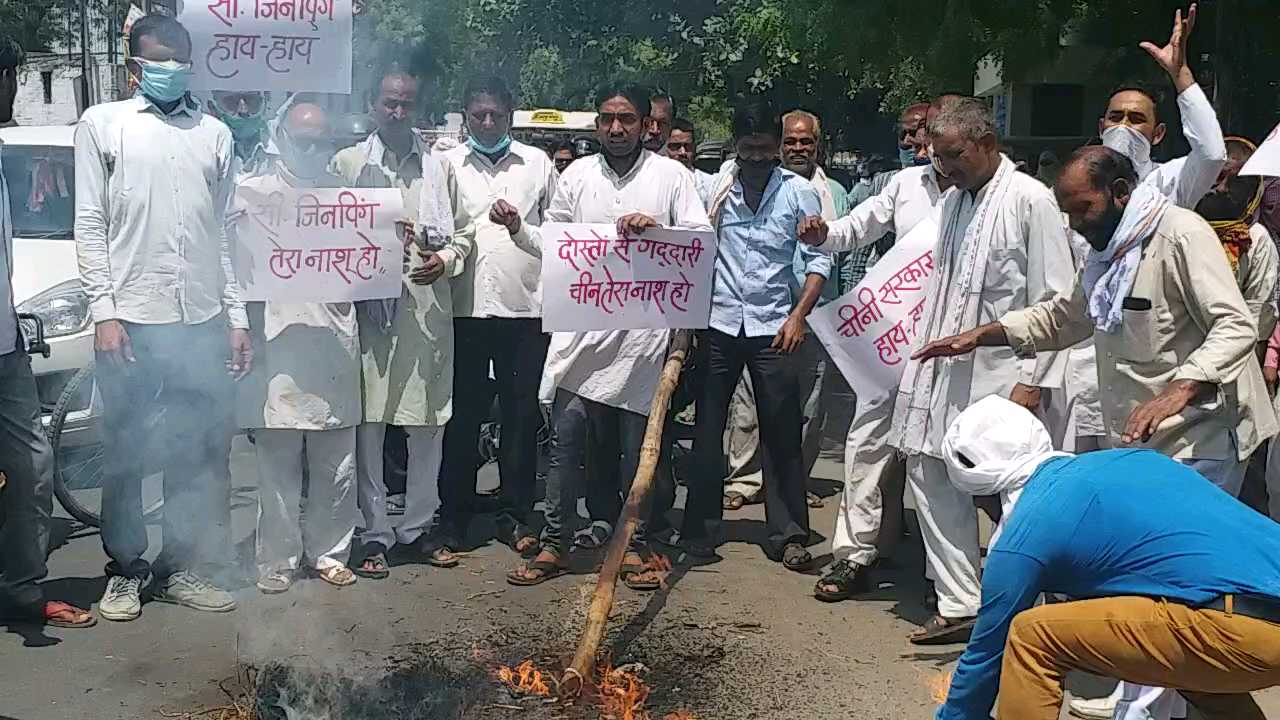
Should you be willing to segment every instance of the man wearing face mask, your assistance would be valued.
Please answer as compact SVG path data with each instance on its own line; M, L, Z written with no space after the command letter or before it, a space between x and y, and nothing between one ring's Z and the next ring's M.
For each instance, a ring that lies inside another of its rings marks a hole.
M730 466L726 479L724 506L731 511L749 502L757 502L763 486L756 404L749 373L743 373L730 404L730 423L725 442ZM783 115L782 160L784 168L807 180L819 196L824 220L833 221L847 212L847 193L838 182L828 177L818 163L821 145L821 123L817 116L802 110L796 110ZM803 404L802 450L804 477L808 478L817 459L821 440L823 383L830 360L817 336L807 335L797 354ZM797 287L803 286L807 260L806 249L796 248L795 265ZM818 305L838 297L838 281L825 282ZM811 493L806 496L811 506L820 507L821 499Z
M233 597L207 580L200 570L226 554L230 486L228 464L232 423L230 374L239 379L250 370L252 357L246 313L238 295L225 228L225 215L234 181L233 137L225 125L203 111L187 92L192 44L186 30L173 18L151 14L137 21L131 31L129 68L140 84L133 99L89 107L76 130L76 240L82 281L95 325L96 373L104 404L105 460L102 507L102 541L110 560L99 613L108 620L132 620L140 615L142 586L152 577L151 598L204 611L221 612L236 608ZM147 443L158 430L149 425L162 410L165 456L157 460L164 471L165 497L162 552L153 564L143 559L148 544L140 497Z
M328 168L348 186L397 188L405 201L403 223L414 245L410 250L400 298L362 303L358 315L363 363L364 422L357 432L359 505L364 518L360 547L353 555L357 575L373 579L386 578L389 572L384 553L396 544L411 546L433 567L454 567L460 562L451 550L427 534L440 504L438 479L443 453L444 426L452 416L454 345L452 292L448 280L462 274L473 244L474 229L463 210L452 165L431 154L430 147L411 128L418 109L419 78L395 63L383 67L371 98L371 112L379 128L363 142L335 154ZM386 488L383 457L386 443L406 442L406 490L404 518L394 530L386 519Z
M1161 48L1147 41L1140 45L1170 77L1178 94L1177 101L1183 125L1183 132L1191 148L1190 155L1161 164L1151 161L1151 150L1164 139L1167 127L1157 119L1157 99L1148 91L1135 87L1121 88L1112 94L1105 113L1099 121L1099 131L1103 144L1118 151L1130 159L1140 180L1150 184L1180 207L1192 209L1213 185L1226 159L1223 135L1214 110L1187 65L1189 38L1196 22L1197 7L1192 4L1184 20L1181 9L1176 12L1169 44Z
M736 110L732 124L737 161L719 175L709 214L719 236L714 276L709 328L699 335L699 365L706 370L697 404L694 449L699 471L690 484L682 534L687 552L700 556L714 556L723 515L724 437L729 402L745 368L750 374L756 402L762 455L769 554L793 571L804 571L813 560L806 548L810 534L801 433L803 401L795 352L800 349L807 333L806 318L819 298L832 266L830 258L798 243L796 231L804 218L822 214L822 201L808 180L778 166L783 124L770 104L759 101ZM795 272L796 253L802 256L804 279L801 287Z
M264 93L253 91L213 91L209 106L211 112L231 130L237 162L237 179L242 179L260 174L267 169L269 162L265 141L267 123L264 114L266 98Z
M834 563L814 588L815 598L827 602L841 601L872 588L870 569L883 547L888 547L894 538L882 534L882 522L886 516L899 514L902 501L905 469L888 443L893 407L893 392L882 403L859 403L845 441L845 484L833 539ZM919 223L937 215L952 181L938 172L927 151L927 137L914 131L917 116L936 117L943 105L958 98L950 95L937 98L929 105L908 107L901 116L902 131L913 130L913 134L899 138L913 149L914 166L895 172L877 193L826 227L825 240L815 247L830 254L852 249L853 255L891 248L893 235L905 235ZM822 230L812 236L801 234L801 242L822 240ZM861 281L861 276L849 280Z
M1127 449L1089 453L1078 457L1053 451L1048 432L1035 415L996 395L971 404L949 427L942 449L953 485L967 495L1000 494L1004 517L992 538L983 575L983 605L973 637L958 664L937 720L988 718L999 692L998 720L1055 720L1060 716L1064 678L1072 671L1175 686L1209 720L1263 720L1264 715L1249 693L1280 683L1280 527L1214 488L1196 471L1151 451ZM1034 607L1042 593L1060 593L1080 600Z
M899 134L898 145L900 166L904 169L918 165L927 164L927 156L922 163L916 141L919 134L926 126L929 103L917 103L906 108L899 119Z
M460 193L459 206L476 229L475 247L461 274L452 280L455 337L454 414L446 430L441 478L441 543L455 548L465 535L467 509L473 506L477 478L475 457L480 425L488 416L493 397L488 382L491 363L497 387L502 432L499 452L500 490L499 533L505 544L526 549L536 538L531 529L537 461L537 434L542 422L537 400L548 338L541 330L540 260L516 246L506 228L490 219L490 209L496 204L521 210L523 221L539 227L555 193L558 174L544 151L511 139L514 99L505 82L496 76L471 81L464 91L464 115L470 139L443 156L453 168Z
M258 589L267 595L288 592L304 562L307 570L337 588L356 582L346 565L356 521L356 428L361 422L361 362L355 303L265 302L248 303L255 320L254 339L258 363L237 388L237 416L239 427L253 429L259 469L257 547ZM276 142L281 153L264 172L241 183L231 219L233 232L255 232L253 223L236 222L251 210L252 200L294 188L337 187L340 181L324 171L333 150L332 129L324 109L304 98L295 99L278 128ZM303 499L304 467L307 491Z

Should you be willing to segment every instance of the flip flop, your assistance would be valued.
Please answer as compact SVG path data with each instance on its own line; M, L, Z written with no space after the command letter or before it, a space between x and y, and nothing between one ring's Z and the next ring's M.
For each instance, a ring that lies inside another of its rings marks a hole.
M620 566L619 579L629 588L636 591L648 592L655 591L661 588L662 584L661 580L638 580L638 576L657 572L643 563L624 563Z
M812 492L807 492L806 497L807 507L816 509L824 507L824 501L822 497Z
M722 503L722 509L734 511L739 510L745 506L747 498L741 493L734 491L729 491L724 493Z
M459 558L447 547L442 546L434 549L427 553L427 561L431 566L439 568L452 568L458 566L460 562Z
M350 568L353 573L362 578L379 580L388 578L390 574L386 557L384 553L378 552L366 556L357 567ZM370 564L373 566L370 570L365 568L366 564Z
M46 601L43 605L28 611L5 616L0 622L40 625L57 628L74 629L83 629L92 627L96 625L97 619L89 612L61 601ZM82 617L80 621L71 621L59 619L58 615L67 613Z
M334 566L317 571L316 574L320 579L335 587L346 587L356 583L356 578L353 572L345 566Z
M802 572L810 568L813 562L813 556L803 546L798 543L789 543L784 547L782 561L785 567L789 570L797 572Z
M532 560L519 569L511 571L506 575L506 579L509 584L522 587L529 587L538 585L568 573L568 568L560 565L558 561L542 561ZM536 577L531 578L519 573L523 572L535 571L539 573Z
M976 622L976 617L958 618L944 618L939 615L935 615L921 627L908 636L909 642L916 645L935 645L964 643L968 641Z

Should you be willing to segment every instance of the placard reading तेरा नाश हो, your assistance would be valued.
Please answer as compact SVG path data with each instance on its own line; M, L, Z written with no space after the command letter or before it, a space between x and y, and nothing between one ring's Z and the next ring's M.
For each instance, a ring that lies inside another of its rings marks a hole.
M319 92L345 94L351 93L352 67L352 0L180 0L179 19L191 34L193 71L192 90Z
M641 329L704 329L708 326L716 246L714 231L653 228L636 237L619 237L615 225L602 224L549 223L542 226L543 239L542 290L544 332Z
M236 233L235 266L244 301L341 302L391 298L401 296L404 245L395 223L403 217L403 197L397 189L294 189L266 194L242 186L237 192L236 209L232 217Z
M811 313L808 324L822 342L859 399L859 403L874 403L889 396L898 386L912 348L923 329L920 317L924 311L928 281L934 270L933 254L938 235L938 223L931 218L921 222L897 240L893 248L868 271L866 277L851 291Z

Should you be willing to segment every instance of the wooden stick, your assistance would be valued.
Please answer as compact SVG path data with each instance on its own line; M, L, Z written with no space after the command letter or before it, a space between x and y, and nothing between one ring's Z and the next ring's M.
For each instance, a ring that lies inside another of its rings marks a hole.
M579 695L586 679L591 677L613 604L619 572L637 525L640 521L640 511L651 489L662 447L663 431L671 398L692 343L691 331L679 331L674 334L651 406L636 473L603 562L584 631L571 665L565 672L559 685L559 694L565 698Z

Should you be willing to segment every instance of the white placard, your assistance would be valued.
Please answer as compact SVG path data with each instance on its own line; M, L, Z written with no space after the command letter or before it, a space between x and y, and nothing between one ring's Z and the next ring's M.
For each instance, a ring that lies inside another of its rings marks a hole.
M1253 155L1245 164L1239 174L1246 175L1280 177L1280 125L1277 125Z
M715 232L652 228L639 237L619 238L615 225L593 224L549 223L542 226L543 240L542 287L544 332L665 328L678 329L705 329L709 321L712 281L716 250Z
M181 0L179 19L192 36L193 90L262 91L306 91L345 94L351 93L352 67L352 0Z
M395 223L403 217L403 200L399 189L293 189L267 194L242 186L237 192L235 267L245 301L340 302L400 297L402 280L403 244Z
M848 293L813 311L808 319L810 327L823 343L861 403L873 403L888 396L899 385L912 345L920 331L928 280L934 269L933 253L938 237L938 223L931 218L919 223L904 236L898 238L893 248L870 269L863 281Z

